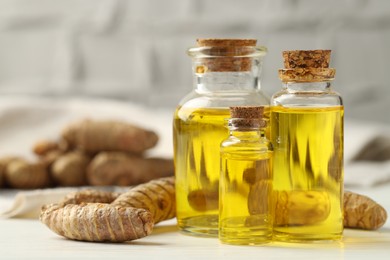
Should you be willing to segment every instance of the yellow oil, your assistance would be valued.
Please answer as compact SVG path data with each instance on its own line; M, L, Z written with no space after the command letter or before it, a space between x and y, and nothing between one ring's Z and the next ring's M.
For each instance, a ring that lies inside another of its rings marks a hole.
M274 236L276 240L285 241L339 240L343 232L342 196L343 192L343 116L344 112L342 106L321 108L293 108L271 107L271 141L274 147L274 164L273 171L276 209L275 207L275 215Z
M271 152L260 153L251 151L246 152L234 147L223 147L221 158L222 167L220 185L220 209L219 238L222 243L244 245L254 245L267 243L271 241L272 237L272 207L271 203L272 195Z
M173 126L174 136L174 153L176 184L177 216L178 226L183 231L195 235L218 236L218 200L220 168L220 145L223 140L227 138L228 132L226 125L226 119L230 117L229 108L188 108L178 107L175 113Z

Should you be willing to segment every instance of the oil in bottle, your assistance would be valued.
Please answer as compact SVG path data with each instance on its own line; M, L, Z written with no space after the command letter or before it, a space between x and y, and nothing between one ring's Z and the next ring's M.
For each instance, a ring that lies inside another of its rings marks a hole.
M177 213L180 217L177 224L184 229L201 235L203 231L216 236L218 233L218 201L220 166L220 159L219 150L215 151L212 147L220 147L220 143L228 136L225 119L229 117L229 110L221 108L200 108L196 109L186 108L178 108L175 115L174 122L174 144L176 157L175 162L176 171L182 173L176 176L176 183Z
M272 238L272 223L273 219L272 210L272 151L270 143L266 138L264 133L265 123L262 119L263 107L232 107L229 123L230 136L221 144L221 169L219 199L219 238L222 243L242 245L256 245L270 242Z
M342 143L343 137L340 131L343 127L343 107L337 106L333 107L312 109L313 108L273 108L271 114L271 128L274 135L274 182L276 206L275 211L275 237L279 240L287 241L312 240L339 240L342 233L342 203L340 195L343 191L342 178Z

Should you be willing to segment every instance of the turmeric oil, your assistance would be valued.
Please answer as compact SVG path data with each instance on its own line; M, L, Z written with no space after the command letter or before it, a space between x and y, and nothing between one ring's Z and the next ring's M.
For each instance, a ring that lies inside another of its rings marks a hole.
M179 228L188 232L213 236L218 236L218 197L220 166L220 157L219 150L220 144L228 135L225 119L229 117L229 108L201 108L195 109L179 107L175 112L174 121L174 138L176 183L177 215Z
M221 174L225 174L223 182L221 175L220 210L219 238L223 243L232 244L251 245L267 243L271 241L272 237L272 217L271 210L272 180L270 175L262 176L266 178L256 177L260 179L253 183L245 181L245 173L252 172L253 175L261 175L261 169L267 169L271 167L271 152L267 152L263 154L259 154L255 152L244 153L241 151L229 151L226 149L222 158L222 170Z
M274 147L274 185L276 201L274 235L276 239L281 241L340 240L343 230L342 196L343 190L342 180L343 140L342 132L343 126L343 106L321 108L289 108L271 107L271 136Z

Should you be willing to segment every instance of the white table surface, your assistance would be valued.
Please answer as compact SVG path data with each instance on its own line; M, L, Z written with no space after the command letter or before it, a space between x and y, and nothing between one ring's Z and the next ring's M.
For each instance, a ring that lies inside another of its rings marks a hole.
M336 242L316 244L281 243L276 242L263 246L234 246L221 244L218 239L193 237L182 234L177 230L175 219L158 224L150 236L130 242L120 244L110 243L99 243L83 242L68 240L55 234L37 220L31 219L0 219L0 259L137 259L251 259L390 259L390 224L389 220L381 229L374 231L366 231L346 229L342 242ZM367 195L379 202L390 214L390 185L384 185L376 188L364 189L354 189L354 191Z

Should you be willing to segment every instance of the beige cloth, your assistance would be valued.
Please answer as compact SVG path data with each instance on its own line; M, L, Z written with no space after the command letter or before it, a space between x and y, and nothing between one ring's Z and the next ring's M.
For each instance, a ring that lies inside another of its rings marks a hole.
M52 189L40 189L28 191L19 191L5 190L0 193L0 217L7 218L13 217L32 218L38 218L40 211L41 207L45 204L55 203L59 201L66 195L77 190L76 188L54 188Z
M67 187L43 189L39 189L26 191L10 190L4 190L0 192L0 217L5 218L17 217L22 218L38 218L40 213L41 207L46 204L57 203L70 193L82 190L89 189L95 189L107 191L118 192L122 193L130 188L128 187L118 187L114 186L102 187L96 187L87 186L83 187Z

